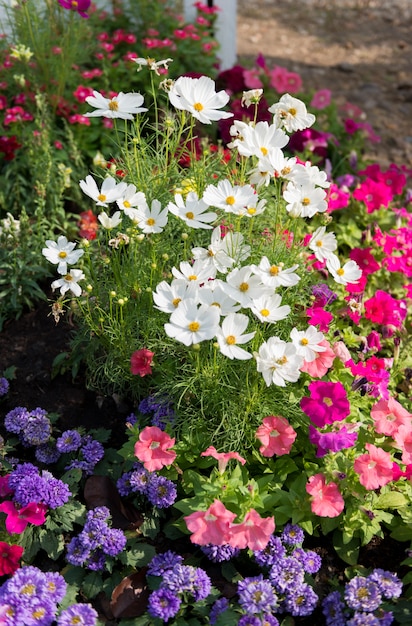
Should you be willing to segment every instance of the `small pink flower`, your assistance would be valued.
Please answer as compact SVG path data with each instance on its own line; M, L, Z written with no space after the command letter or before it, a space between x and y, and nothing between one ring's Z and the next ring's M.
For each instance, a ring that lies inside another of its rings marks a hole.
M145 375L152 374L152 370L151 366L154 354L154 353L149 350L144 348L138 350L133 353L130 360L131 364L130 369L132 374L137 375L144 377Z
M303 397L300 404L301 408L309 417L315 425L321 428L336 421L341 421L347 417L350 413L350 406L344 386L339 382L332 382L314 381L309 384L310 397Z
M345 344L341 341L338 341L333 344L332 348L335 354L344 365L347 361L351 360L351 356L349 351Z
M227 465L230 459L234 459L239 461L243 466L247 460L240 456L239 453L235 452L219 453L212 445L203 452L202 452L200 456L210 456L218 460L218 467L221 474L225 471Z
M275 454L279 456L284 455L289 453L297 435L296 431L292 428L286 418L279 416L269 416L264 418L262 424L256 431L256 437L260 440L263 445L259 449L262 455L266 457L271 457Z
M304 361L302 366L301 366L300 370L308 374L313 378L322 378L332 366L336 356L329 343L327 340L322 340L318 345L325 347L325 352L317 352L314 360L310 362Z
M190 542L200 545L206 545L210 543L217 545L229 544L230 528L232 523L236 515L227 509L221 501L215 499L212 505L205 511L198 511L184 517L188 529L192 534L190 538Z
M402 451L402 463L407 465L412 463L412 430L410 422L407 424L401 425L398 429L393 436L397 445Z
M393 463L390 454L372 444L365 444L368 453L363 454L356 458L354 464L354 471L359 474L360 483L368 490L373 490L383 486L390 482L393 478Z
M314 94L310 104L310 107L320 110L324 109L330 104L331 100L331 91L328 89L321 89Z
M336 517L344 510L344 500L337 486L334 482L326 483L326 478L322 473L318 473L310 478L306 488L307 493L312 496L311 505L311 509L313 513L322 517Z
M171 449L175 443L175 438L171 438L166 432L155 426L147 426L140 432L139 439L135 444L134 449L135 456L140 460L148 471L160 470L165 466L172 464L176 457L176 453Z
M46 518L47 506L41 503L32 502L17 510L15 503L11 501L6 501L0 504L0 511L7 515L5 523L6 529L9 534L19 534L23 532L29 523L39 526L43 524Z
M267 545L269 540L275 529L275 522L273 517L263 518L252 508L245 516L244 520L239 524L232 524L231 529L231 535L228 542L231 547L243 549L247 547L251 550L263 550Z

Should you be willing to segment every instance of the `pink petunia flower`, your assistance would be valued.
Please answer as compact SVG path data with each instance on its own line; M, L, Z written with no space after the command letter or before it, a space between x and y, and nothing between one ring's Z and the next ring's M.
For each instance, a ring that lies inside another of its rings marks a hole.
M29 523L39 526L45 522L47 509L48 507L42 503L31 502L22 508L18 509L13 501L6 501L0 504L0 511L6 514L6 519L5 524L7 532L10 534L14 533L19 534L23 532Z
M374 323L382 325L392 325L398 328L401 327L407 313L407 308L404 300L398 300L394 298L388 293L382 290L377 290L374 296L364 302L365 312L365 317Z
M412 428L410 420L408 424L403 424L394 432L393 437L397 445L402 451L402 463L407 465L412 463Z
M271 457L275 454L279 456L288 454L296 438L297 434L295 430L290 425L286 418L279 416L269 416L264 418L262 424L256 431L256 437L261 441L262 445L259 450L264 457Z
M366 443L365 447L368 452L357 457L354 463L354 470L359 476L360 483L368 490L373 490L383 486L390 482L393 478L393 463L389 453L374 445Z
M393 198L392 190L383 182L376 182L369 178L364 181L354 190L353 195L354 199L365 203L368 213L371 213L383 207L387 207Z
M371 407L371 416L374 422L374 428L377 433L393 437L400 426L410 424L412 421L412 415L397 401L391 396L387 399L381 399Z
M321 428L336 421L341 421L347 417L350 413L350 406L344 386L339 382L332 382L314 381L309 384L310 397L303 397L300 404L301 408L309 417L315 425Z
M190 542L200 545L206 545L210 543L217 545L229 544L230 528L233 521L237 516L227 509L221 501L215 499L212 505L205 511L198 511L184 517L188 529L192 534L190 538Z
M152 370L151 366L153 359L154 353L149 350L145 348L143 348L136 351L131 355L130 364L130 369L132 374L137 375L141 377L152 374Z
M229 540L229 545L235 548L243 549L247 547L252 551L265 549L271 536L275 529L275 522L273 517L263 518L253 509L247 512L243 521L239 524L232 524L231 529L231 534Z
M322 378L332 366L336 356L329 343L327 340L322 340L318 345L325 347L325 351L316 353L316 358L310 362L304 361L302 366L301 366L300 370L308 374L313 378Z
M314 514L323 517L336 517L344 510L344 500L337 486L334 482L326 483L326 478L322 473L318 473L310 478L306 487L307 493L311 495L311 509Z
M24 551L23 547L16 545L10 545L6 542L0 541L0 576L3 576L13 574L20 566L19 561L22 556Z
M327 107L331 102L331 98L332 92L328 89L319 89L313 96L310 105L310 107L321 110Z
M218 460L218 468L221 475L225 470L230 459L234 459L239 461L243 466L247 460L240 456L240 454L236 452L218 453L214 446L210 446L199 456L210 456Z
M143 464L146 469L151 472L162 469L165 466L172 464L176 457L176 453L171 449L175 443L175 438L171 438L166 432L155 426L147 426L139 433L139 440L135 443L134 450L135 455Z

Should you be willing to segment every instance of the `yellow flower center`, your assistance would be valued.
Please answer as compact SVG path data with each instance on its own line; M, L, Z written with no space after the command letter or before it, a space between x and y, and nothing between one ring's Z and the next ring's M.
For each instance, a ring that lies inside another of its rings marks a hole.
M172 303L175 308L177 308L178 304L181 302L181 298L176 297L178 298L173 299Z
M127 200L126 199L123 203L124 207L126 208L130 208L131 206L130 202Z
M235 204L235 197L233 196L228 196L226 199L226 204L230 205L231 206Z
M191 332L196 332L199 330L200 326L201 325L197 322L195 321L188 324L188 327Z
M204 109L203 105L199 102L198 102L194 104L193 107L196 111L200 112Z
M194 217L194 213L190 211L189 210L186 214L186 218L189 219L191 219L191 221Z
M236 337L232 335L230 335L226 337L226 343L229 345L234 345L236 342Z
M309 205L310 205L310 199L306 197L302 199L302 205L306 206Z
M306 339L305 337L301 339L300 344L304 346L308 345L309 342L307 338Z
M21 593L27 595L33 595L36 590L35 584L29 583L25 585L24 585L21 590Z
M149 218L146 220L146 224L150 226L153 226L155 224L155 220L153 218Z
M106 195L104 194L99 194L98 196L98 200L101 202L105 202L106 200Z
M340 276L344 275L344 270L341 268L339 268L336 273Z
M81 623L81 618L78 616L73 616L70 621L70 624L74 626Z
M325 397L324 399L323 397L323 402L328 406L332 406L333 403L331 398L327 397Z
M65 281L67 282L71 282L73 280L73 276L72 278L71 274L66 274L64 278Z
M32 617L35 619L39 619L43 618L45 614L45 609L43 608L41 608L36 610L32 613Z
M189 275L188 278L188 280L192 281L197 280L197 275Z
M287 166L288 167L284 167L281 171L282 172L280 172L282 176L284 176L290 173L291 172L291 168Z
M265 157L268 153L268 151L266 147L261 147L260 150L261 152Z
M270 312L268 309L265 308L260 311L260 312L263 317L265 317L269 316Z
M256 208L254 207L251 207L247 208L247 213L250 215L254 215L256 212Z
M245 282L242 282L239 287L239 289L241 292L245 292L248 291L249 287L249 284Z
M114 99L109 102L108 107L111 111L118 111L119 107L118 102Z
M322 247L323 246L323 242L322 240L318 240L316 243L316 244L318 247Z
M295 116L297 114L297 110L296 109L292 107L292 109L291 107L288 111L290 115Z
M287 357L285 356L282 357L276 360L276 363L279 365L283 365L287 363L288 361Z
M63 259L67 257L67 253L64 251L60 251L58 255L59 258Z
M274 276L278 275L279 271L279 270L278 266L272 265L269 270L270 275Z

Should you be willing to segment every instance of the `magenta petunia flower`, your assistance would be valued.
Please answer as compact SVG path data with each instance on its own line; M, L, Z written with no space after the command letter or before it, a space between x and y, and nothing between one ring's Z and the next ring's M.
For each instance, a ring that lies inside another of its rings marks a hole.
M23 532L29 523L36 525L42 525L45 521L48 507L44 504L40 503L32 502L17 510L15 503L11 501L6 501L0 504L0 511L6 514L6 519L5 524L7 532L10 534L14 533L19 534Z
M402 323L406 316L407 312L406 301L393 298L388 292L381 290L377 290L374 296L365 301L364 305L365 309L365 317L374 323L385 325L392 325L396 327L401 327Z
M315 381L309 384L310 397L303 397L300 404L302 410L306 413L315 425L321 428L328 424L345 419L350 413L350 406L344 386L339 382L331 382Z
M317 446L317 457L322 457L329 452L337 452L342 449L349 448L353 446L358 436L356 432L349 432L345 426L336 431L323 433L314 428L312 425L309 425L309 440L312 444Z
M80 16L84 18L89 18L86 12L89 8L92 0L58 0L59 4L64 8L70 10L76 11Z

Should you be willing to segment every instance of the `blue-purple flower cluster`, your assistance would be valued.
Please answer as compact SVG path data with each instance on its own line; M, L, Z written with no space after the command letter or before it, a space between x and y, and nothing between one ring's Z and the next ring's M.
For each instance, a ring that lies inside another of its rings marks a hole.
M127 540L125 535L122 530L110 527L111 519L110 512L107 507L102 506L88 511L86 521L83 529L80 534L72 538L67 547L67 553L66 558L69 563L76 566L81 566L93 571L101 571L106 569L107 561L107 557L114 557L124 550Z
M67 587L64 579L58 572L44 572L33 566L26 566L16 571L0 588L0 596L1 612L0 617L2 626L16 626L20 624L27 626L50 626L55 623L59 626L70 626L74 624L81 626L96 626L98 614L89 604L75 604L65 609L57 616L59 609L59 605L65 596Z
M246 578L238 583L238 596L239 604L245 614L238 623L244 626L259 626L263 624L277 625L278 621L274 614L287 612L293 616L307 616L313 612L318 602L318 597L311 585L307 580L307 575L314 574L320 569L321 561L320 556L310 550L303 549L301 545L304 539L304 533L300 527L292 524L287 524L280 536L272 535L265 549L254 552L254 557L257 563L265 570L266 574Z
M71 494L70 490L67 484L53 476L51 472L45 470L41 471L34 465L30 463L22 463L17 465L13 471L8 476L8 486L13 492L13 499L22 506L27 506L30 502L43 503L52 509L56 509L69 501Z
M141 401L138 406L138 411L141 415L150 416L151 425L156 426L164 431L167 425L173 425L175 418L175 414L170 400L166 398L154 395L150 395Z
M191 605L208 597L211 591L212 587L210 578L202 568L182 564L183 558L170 550L154 557L148 565L148 575L162 577L159 587L150 594L148 604L148 612L151 617L161 619L165 622L176 616L183 604Z
M51 435L52 429L51 423L47 415L47 411L41 408L37 408L31 411L24 407L16 407L6 414L4 421L4 425L7 430L12 433L17 434L21 442L25 447L38 446L46 443Z
M0 377L0 398L6 395L8 395L7 394L9 390L9 381L4 377Z
M97 464L104 456L104 446L90 435L84 435L79 438L74 434L76 431L71 430L63 432L56 442L56 448L61 453L76 453L77 458L71 460L65 468L66 470L75 469L80 469L87 475L93 474L94 469Z
M127 496L135 493L140 494L146 497L152 505L163 509L171 506L175 502L177 495L176 485L172 481L161 475L155 472L149 472L139 463L135 463L132 470L123 474L117 481L117 487L120 495Z
M381 606L384 601L398 599L402 592L402 582L396 575L380 568L376 568L367 576L355 576L346 584L342 595L339 590L331 592L322 602L322 610L326 620L326 626L390 626L394 619L392 611L385 611Z

